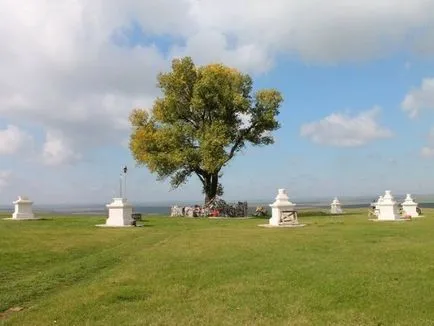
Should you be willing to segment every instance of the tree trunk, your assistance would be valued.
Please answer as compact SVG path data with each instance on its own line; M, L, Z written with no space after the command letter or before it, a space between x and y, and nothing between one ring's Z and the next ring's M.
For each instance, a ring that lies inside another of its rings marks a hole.
M204 187L205 199L205 204L206 204L216 196L218 187L218 173L216 173L208 176L204 178L203 187Z

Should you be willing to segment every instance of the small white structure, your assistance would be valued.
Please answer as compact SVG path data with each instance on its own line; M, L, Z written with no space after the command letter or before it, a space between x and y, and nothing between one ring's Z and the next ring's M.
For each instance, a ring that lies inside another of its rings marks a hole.
M337 197L335 197L332 202L331 205L330 213L333 214L342 214L343 212L341 206L341 204Z
M407 194L405 199L403 203L402 204L402 212L404 216L411 216L412 218L417 217L419 217L419 213L417 212L417 208L418 204L415 202L414 201L410 194Z
M379 196L379 197L376 203L375 204L374 214L378 217L380 213L380 205L383 200L383 196Z
M169 216L174 217L183 216L183 208L176 205L171 207L171 215Z
M289 198L287 194L285 189L278 189L278 193L275 199L275 203L269 204L272 209L272 216L269 220L269 224L273 226L278 226L282 223L284 222L283 219L283 212L295 212L295 206L297 205L289 201Z
M400 220L400 216L398 210L397 204L392 195L390 190L386 190L384 195L382 198L382 200L377 203L378 211L379 209L378 220L381 221L391 221Z
M13 202L14 206L14 212L12 215L12 219L15 220L29 220L36 219L33 213L32 206L33 202L30 200L25 196L19 196L17 200Z
M383 196L379 196L379 197L375 202L371 202L370 206L371 208L371 212L370 210L369 216L373 215L378 218L379 212L379 205L383 199Z
M195 208L190 206L186 206L184 209L184 215L187 217L195 217Z
M270 219L268 224L264 224L258 225L265 227L300 227L305 225L303 224L299 224L298 221L297 211L295 209L296 204L290 202L287 194L285 189L278 189L278 193L273 204L269 204L272 209L272 215Z
M129 203L126 198L113 198L112 203L105 205L108 209L108 217L105 224L97 226L116 227L129 227L133 226L134 222L132 217L133 209L132 204Z

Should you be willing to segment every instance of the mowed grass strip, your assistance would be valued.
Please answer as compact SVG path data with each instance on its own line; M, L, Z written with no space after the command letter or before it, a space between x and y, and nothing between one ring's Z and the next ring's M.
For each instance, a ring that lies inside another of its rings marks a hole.
M289 229L264 229L257 226L267 221L259 219L239 220L219 220L153 217L146 220L147 227L130 229L101 229L94 226L104 220L96 217L66 218L50 217L46 220L25 222L0 221L0 302L3 311L15 306L25 307L22 311L10 314L2 321L6 325L186 325L237 325L434 325L434 319L434 259L434 219L431 211L424 210L426 217L409 222L383 223L368 221L366 211L354 210L347 216L301 216L300 221L307 224L305 228Z

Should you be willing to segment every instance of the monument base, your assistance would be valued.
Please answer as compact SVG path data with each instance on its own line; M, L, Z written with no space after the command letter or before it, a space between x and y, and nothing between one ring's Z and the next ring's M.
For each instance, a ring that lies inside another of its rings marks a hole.
M133 213L133 209L132 205L128 202L126 198L113 198L113 202L105 206L108 208L108 217L105 224L106 226L119 227L126 227L133 226L134 220L132 217Z
M380 219L369 219L370 221L379 222L402 222L411 221L411 219L405 219L401 218L403 219L395 219L391 220L393 219L388 220Z
M20 218L3 218L3 220L7 220L22 221L36 220L40 220L43 218L37 217L22 217Z

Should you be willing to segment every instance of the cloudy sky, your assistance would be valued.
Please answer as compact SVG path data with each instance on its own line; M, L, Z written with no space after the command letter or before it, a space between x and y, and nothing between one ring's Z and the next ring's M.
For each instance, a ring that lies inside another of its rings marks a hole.
M295 198L310 196L376 195L388 188L394 192L434 193L434 15L434 0L332 0L328 1L312 0L123 0L1 0L0 5L0 73L0 204L8 204L20 194L29 196L37 203L69 203L108 202L116 191L121 164L129 165L128 197L135 202L172 201L202 198L199 184L195 179L180 190L170 191L169 184L160 182L144 168L136 168L126 145L129 133L128 115L133 107L149 107L159 93L155 86L157 73L168 69L172 58L190 54L198 65L219 61L252 74L256 88L272 87L280 90L285 98L280 117L282 128L275 133L276 143L270 147L248 149L227 168L222 179L228 199L273 199L277 188L284 187Z

